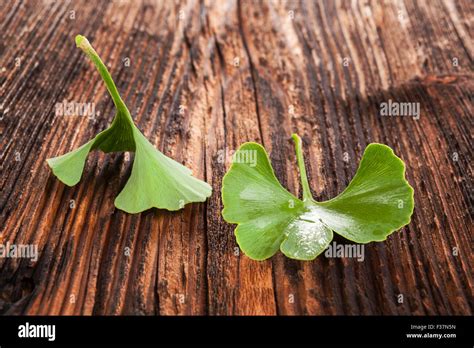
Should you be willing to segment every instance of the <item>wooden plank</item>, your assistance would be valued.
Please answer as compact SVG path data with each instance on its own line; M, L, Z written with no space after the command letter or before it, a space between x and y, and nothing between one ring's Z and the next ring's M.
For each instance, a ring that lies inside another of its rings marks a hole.
M88 2L16 1L0 2L0 114L1 150L0 243L37 244L40 252L39 260L0 258L0 314L131 314L164 315L301 314L322 315L345 314L473 314L472 205L473 48L471 40L474 5L469 1L398 1L384 2L344 1L143 1ZM320 257L311 262L292 261L279 254L264 262L251 261L238 250L231 225L222 220L221 184L233 151L246 140L262 143L269 152L277 177L291 192L300 193L293 146L289 136L296 131L304 140L307 170L315 198L325 201L341 192L353 176L364 148L372 141L389 145L407 164L407 176L415 191L415 212L410 224L384 242L365 245L365 261ZM72 150L106 127L113 116L113 105L96 71L73 43L77 33L86 35L106 62L139 128L160 150L191 168L196 176L212 184L213 194L206 203L189 205L175 214L155 209L134 216L115 209L113 201L130 174L133 155L91 153L80 183L71 189L59 182L46 166L45 159ZM420 103L420 118L380 116L380 104L389 100ZM55 104L64 101L95 103L97 118L55 116Z

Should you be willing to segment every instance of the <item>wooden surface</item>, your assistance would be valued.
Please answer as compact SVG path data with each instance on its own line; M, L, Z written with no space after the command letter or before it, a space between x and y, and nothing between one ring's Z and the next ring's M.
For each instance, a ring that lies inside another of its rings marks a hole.
M36 262L26 259L0 258L0 312L6 314L211 314L314 314L473 314L472 204L473 52L472 30L474 9L473 1L289 1L191 1L173 2L15 1L0 1L0 74L1 156L0 243L37 244L41 255ZM353 259L331 259L321 256L311 263L288 260L280 254L265 262L255 262L239 253L233 233L234 227L221 219L220 182L229 165L229 153L247 140L262 143L269 152L278 178L292 193L301 193L290 134L296 131L304 140L306 163L314 196L323 201L341 192L355 172L364 147L371 142L387 143L406 162L408 179L415 190L415 211L410 225L390 236L386 242L366 245L364 263ZM154 209L132 216L114 208L113 201L129 177L133 155L91 153L80 184L70 189L53 177L44 160L74 149L105 128L113 117L114 107L93 65L74 44L75 34L86 34L108 66L139 128L160 150L191 168L196 175L213 185L213 196L204 204L191 204L177 214ZM100 114L95 121L81 116L55 116L55 104L62 102L93 102ZM380 104L389 101L421 103L420 118L379 116Z

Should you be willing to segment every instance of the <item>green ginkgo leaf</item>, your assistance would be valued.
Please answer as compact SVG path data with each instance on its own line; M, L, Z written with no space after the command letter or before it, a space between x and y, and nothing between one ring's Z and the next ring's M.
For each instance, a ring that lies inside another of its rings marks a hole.
M134 151L135 156L131 175L124 188L114 201L116 207L129 213L137 213L153 207L171 210L179 210L186 204L192 202L203 202L212 194L210 185L194 177L189 169L161 153L151 144L134 124L130 112L121 98L109 72L95 50L84 36L78 35L76 39L76 45L84 51L94 63L106 85L117 110L115 117L109 128L99 133L91 140L77 149L58 157L48 159L47 163L60 181L69 186L77 184L80 180L88 154L93 150L100 150L104 152Z
M414 208L413 189L405 179L405 167L403 161L394 154L391 148L385 145L374 143L367 146L356 174L346 189L338 196L328 201L316 202L311 195L303 158L300 138L293 134L303 190L303 200L299 199L290 193L280 184L275 175L266 152L260 144L250 142L243 144L235 153L231 167L223 179L222 195L224 207L222 214L226 222L238 224L235 233L238 244L246 255L255 260L263 260L272 256L280 249L287 257L300 260L312 260L325 250L333 238L333 231L354 242L363 243L385 240L388 235L409 223Z

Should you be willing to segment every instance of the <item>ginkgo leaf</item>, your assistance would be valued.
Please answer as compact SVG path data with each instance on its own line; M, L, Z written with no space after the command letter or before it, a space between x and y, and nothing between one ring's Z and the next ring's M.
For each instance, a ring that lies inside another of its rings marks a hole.
M104 152L133 151L135 155L131 176L122 191L115 200L116 207L129 213L137 213L153 207L171 210L179 210L186 204L192 202L203 202L210 196L212 190L209 184L194 177L188 168L164 155L153 146L134 124L130 112L121 98L109 72L96 52L84 36L78 35L75 42L89 57L95 65L103 79L117 109L115 117L109 128L99 133L91 140L77 149L58 157L48 159L47 162L58 179L70 187L77 184L80 180L89 152L96 149Z
M311 195L301 148L301 140L295 133L293 136L302 183L303 199L299 199L287 191L276 178L268 157L263 147L255 143L245 143L236 152L231 167L223 179L222 195L224 206L222 214L227 222L238 224L235 233L238 244L247 256L256 260L263 260L272 256L280 249L287 257L302 260L311 260L324 251L333 238L333 231L353 241L363 243L385 240L388 235L410 222L413 209L413 190L406 180L404 163L397 157L389 147L381 144L370 144L365 151L356 174L344 192L327 202L316 202ZM251 151L256 161L244 161L235 159L246 159Z
M280 249L289 257L301 259L310 259L314 258L323 251L332 239L332 231L328 229L317 220L315 221L308 215L311 211L304 203L286 190L276 178L264 148L257 143L246 143L239 148L233 158L246 158L238 155L254 152L255 166L248 162L233 162L231 168L223 178L222 196L224 205L223 214L225 221L239 224L235 231L237 241L243 251L251 258L257 260L262 260L270 257Z
M209 185L193 177L190 170L186 167L171 159L155 149L151 143L135 128L136 149L132 172L130 177L124 188L115 200L116 207L130 213L136 213L147 209L151 207L158 207L165 208L169 210L180 210L186 203L204 201L211 193L211 189Z

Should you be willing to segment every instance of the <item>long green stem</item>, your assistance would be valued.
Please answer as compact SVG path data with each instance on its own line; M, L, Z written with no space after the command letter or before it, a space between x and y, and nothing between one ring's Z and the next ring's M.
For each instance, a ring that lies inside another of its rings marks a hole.
M121 98L117 88L106 66L101 59L86 37L81 35L77 35L75 39L77 47L81 48L88 56L91 59L98 70L102 78L105 83L108 90L118 111L118 116L124 115L128 116L128 119L133 122L130 115L129 111L124 102Z
M292 137L295 143L295 148L300 175L303 192L303 202L307 203L311 202L313 198L311 194L310 188L306 172L305 166L302 149L302 142L300 137L296 134L292 134Z

